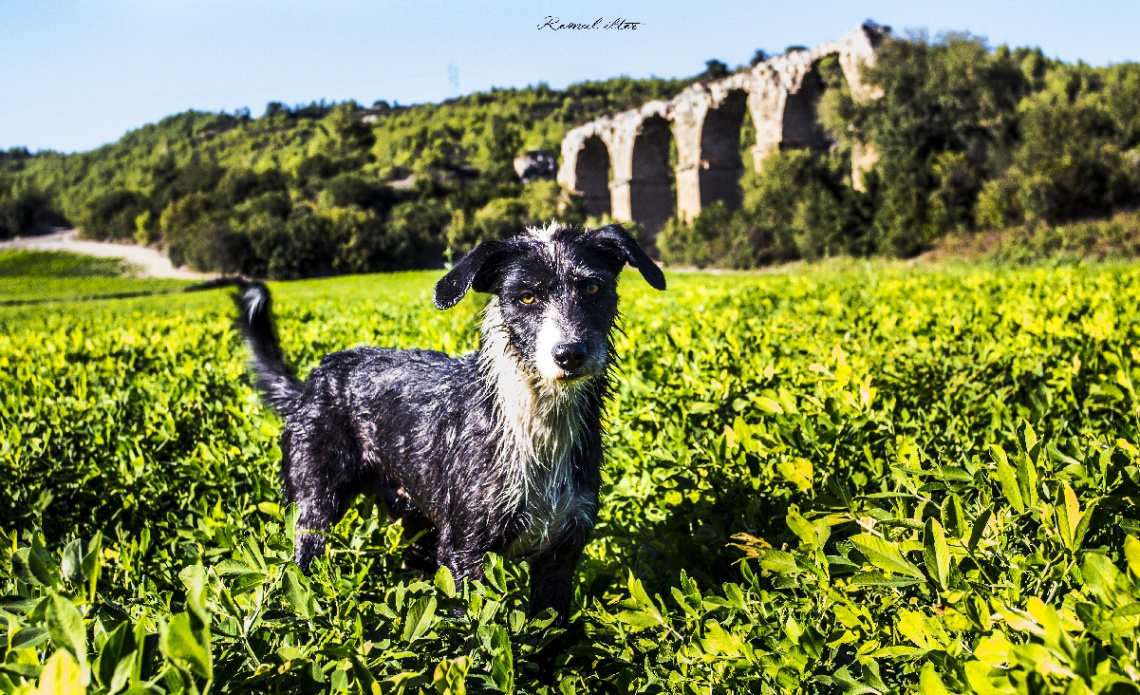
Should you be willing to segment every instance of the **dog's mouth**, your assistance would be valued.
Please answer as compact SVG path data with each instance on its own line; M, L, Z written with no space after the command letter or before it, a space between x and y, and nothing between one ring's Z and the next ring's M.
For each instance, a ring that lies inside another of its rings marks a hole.
M570 369L562 368L553 374L549 373L541 376L549 382L561 386L568 386L583 383L598 376L601 371L592 365L583 365L575 369Z

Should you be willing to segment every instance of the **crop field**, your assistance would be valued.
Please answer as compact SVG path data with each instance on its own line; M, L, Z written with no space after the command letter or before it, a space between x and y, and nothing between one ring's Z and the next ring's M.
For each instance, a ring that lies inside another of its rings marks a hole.
M251 387L225 290L79 301L90 278L24 279L60 301L30 305L1 286L0 355L0 692L131 693L640 693L1137 692L1140 612L1140 265L915 268L852 263L759 275L672 273L668 292L655 293L630 272L622 283L623 330L614 338L621 363L610 408L601 518L579 570L570 624L555 630L549 614L526 620L526 563L486 557L487 581L459 586L445 570L423 578L400 566L407 538L372 499L358 498L308 578L291 565L292 510L282 506L276 476L280 420L261 405ZM302 376L327 352L364 344L464 352L477 346L478 296L445 313L432 309L430 291L438 271L275 284L272 288L286 355Z

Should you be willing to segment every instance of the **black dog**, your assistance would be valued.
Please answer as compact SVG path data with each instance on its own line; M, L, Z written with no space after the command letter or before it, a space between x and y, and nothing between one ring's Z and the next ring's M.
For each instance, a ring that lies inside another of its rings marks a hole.
M448 566L457 578L482 578L482 557L488 551L531 558L531 614L553 607L564 622L572 595L573 573L596 520L603 450L601 412L609 387L609 370L614 358L610 335L618 311L617 278L628 261L654 289L665 289L665 276L625 230L615 224L590 232L553 225L505 240L482 243L464 258L435 286L435 307L446 310L458 303L470 288L495 295L484 310L481 349L456 359L435 351L360 348L326 355L303 384L285 366L271 319L269 293L261 283L245 283L239 296L240 326L253 355L253 366L266 402L287 420L281 443L283 496L300 507L294 561L304 570L324 550L326 532L358 493L375 493L409 529L429 531L412 550L420 558Z

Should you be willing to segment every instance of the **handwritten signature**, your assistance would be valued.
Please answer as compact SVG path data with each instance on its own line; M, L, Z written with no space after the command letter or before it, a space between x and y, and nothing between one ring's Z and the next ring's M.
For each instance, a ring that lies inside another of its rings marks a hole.
M595 30L599 29L612 30L635 30L644 22L633 22L620 17L607 23L604 18L599 18L592 23L562 22L560 18L548 15L543 22L538 25L538 30L549 29L553 31L568 30Z

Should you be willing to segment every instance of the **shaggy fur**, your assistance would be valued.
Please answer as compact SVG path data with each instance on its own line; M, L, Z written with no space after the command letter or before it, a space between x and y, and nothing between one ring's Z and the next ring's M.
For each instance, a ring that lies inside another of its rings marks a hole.
M564 621L571 598L573 573L596 520L603 448L601 416L613 360L611 333L617 313L619 274L628 261L656 289L665 289L665 277L625 230L615 224L590 232L553 225L512 238L480 244L435 285L435 304L440 310L455 306L470 289L494 294L484 312L480 351L454 359L437 351L360 348L326 355L302 384L284 364L270 313L270 297L264 284L244 282L238 295L239 325L252 352L252 363L264 401L284 417L282 479L285 499L300 506L294 561L304 570L323 551L326 533L358 493L376 494L411 531L428 531L413 548L410 563L447 565L458 579L482 578L482 557L488 551L531 559L531 614L553 607Z

